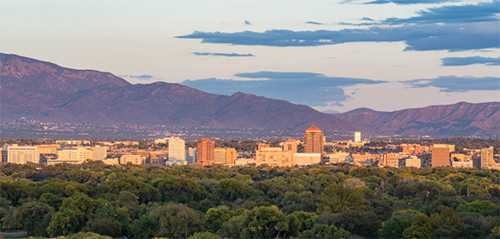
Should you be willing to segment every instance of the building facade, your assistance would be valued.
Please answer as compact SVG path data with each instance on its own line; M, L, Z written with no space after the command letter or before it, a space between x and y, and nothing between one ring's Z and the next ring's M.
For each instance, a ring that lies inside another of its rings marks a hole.
M493 156L494 152L494 148L492 146L488 148L482 148L481 151L481 168L496 168L497 166L497 165L494 160Z
M2 162L7 163L5 162L12 163L21 164L25 164L29 162L34 163L39 163L40 159L39 151L37 146L23 146L13 145L11 146L7 145L3 147L2 146L1 152L2 158Z
M305 131L304 136L304 153L318 153L323 156L324 142L324 135L322 131L314 125Z
M198 142L197 143L196 156L197 160L197 164L204 165L202 166L208 165L212 165L215 163L215 159L214 150L215 142L213 141L209 138L202 138L202 140Z
M187 165L185 150L185 141L177 137L170 137L168 141L168 148L169 152L168 157L169 160L179 160L183 161L184 165Z
M431 159L432 167L447 167L451 166L450 159L450 149L451 148L446 145L434 145L432 151L432 157Z

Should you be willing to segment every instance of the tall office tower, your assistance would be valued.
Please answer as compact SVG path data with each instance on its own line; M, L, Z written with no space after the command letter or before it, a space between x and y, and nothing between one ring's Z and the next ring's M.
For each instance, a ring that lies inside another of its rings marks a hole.
M225 164L226 162L226 149L224 148L215 148L214 151L215 163L218 164Z
M324 135L322 131L314 125L313 124L310 128L305 131L304 136L304 153L319 153L323 156L324 139Z
M40 160L39 154L38 147L34 146L20 146L14 145L10 146L6 145L1 150L2 162L6 162L20 164L25 164L29 162L38 164Z
M297 153L297 144L293 139L289 138L283 145L283 151L291 151L292 155L295 153Z
M361 132L355 132L354 142L361 142Z
M182 160L185 166L187 164L185 152L185 141L177 137L170 137L168 141L169 156L168 157L169 160Z
M226 148L226 164L235 164L236 159L238 155L236 149L234 148Z
M201 142L197 142L197 154L196 152L197 158L197 164L200 164L204 166L207 165L213 165L215 162L214 147L215 143L209 138L202 138Z
M494 153L493 146L488 147L490 148L482 148L481 151L481 168L493 168L497 167L497 166L494 160L493 155Z
M434 145L432 152L432 157L431 159L432 163L432 167L447 167L451 166L450 159L450 149L448 146L444 145Z
M194 148L188 147L190 148L186 149L186 159L188 164L192 164L196 163L197 154L196 153L196 149Z

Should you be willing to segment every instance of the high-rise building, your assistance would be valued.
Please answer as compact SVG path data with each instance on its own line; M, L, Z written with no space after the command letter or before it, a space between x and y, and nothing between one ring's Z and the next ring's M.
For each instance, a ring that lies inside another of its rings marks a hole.
M432 167L447 167L451 166L450 159L450 148L446 145L434 145L434 146L432 150L432 157L431 159Z
M226 162L226 149L224 148L215 148L214 151L215 163L218 164L225 164Z
M305 131L304 136L304 153L318 153L322 155L323 155L324 139L324 135L322 131L317 127L313 124L310 128Z
M494 150L493 146L488 147L490 148L482 148L481 151L481 168L496 168L497 166L493 158Z
M236 149L234 148L226 148L226 164L235 164L235 162L237 158L238 155Z
M204 166L207 165L213 165L215 162L214 147L215 143L209 138L202 138L201 142L197 142L197 147L196 151L197 159L197 164L200 164Z
M38 152L38 147L34 146L23 146L13 145L11 146L7 145L3 147L2 148L1 152L2 158L2 162L6 162L20 164L25 164L29 162L34 163L39 163L40 159L39 150Z
M80 164L84 162L88 159L93 160L93 152L91 148L83 147L74 147L72 148L61 148L57 149L57 154L58 158L56 159L47 160L47 164L49 165L53 165L61 163L74 164Z
M177 137L170 137L168 141L168 146L169 152L168 159L171 160L180 160L184 162L184 165L187 165L185 150L185 141Z
M400 161L399 154L395 153L387 153L387 152L383 154L380 160L379 165L384 166L390 167L394 167L398 168L401 166L402 166Z
M186 159L188 164L192 164L196 163L197 153L196 154L196 149L194 148L188 147L190 148L186 149Z
M361 142L361 132L355 132L354 142L358 143Z

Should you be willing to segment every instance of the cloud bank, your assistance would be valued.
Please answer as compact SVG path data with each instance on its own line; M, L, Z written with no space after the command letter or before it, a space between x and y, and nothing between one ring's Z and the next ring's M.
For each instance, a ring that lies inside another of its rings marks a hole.
M475 56L471 57L449 57L443 58L441 59L442 63L442 66L464 66L476 64L483 64L491 66L495 66L500 65L500 57L494 58L490 57L486 57Z
M449 76L443 76L433 79L419 79L407 81L400 81L409 85L413 88L422 88L430 86L440 88L440 92L457 92L480 91L500 91L500 77L487 77L479 78L464 76L465 77Z
M481 22L498 21L498 15L500 7L500 1L492 1L494 2L480 3L476 5L445 6L427 9L427 10L420 11L418 16L407 18L389 18L381 22L381 24L395 25L406 24L426 24L443 23L447 24L458 23L468 23Z
M234 57L252 57L255 55L248 53L250 54L246 54L230 53L218 53L200 52L193 52L194 55L201 56L217 56Z
M185 80L182 84L204 91L219 94L230 95L238 91L276 99L286 100L291 102L313 106L326 106L328 102L341 102L350 98L344 92L343 87L364 84L376 84L385 83L385 81L376 81L367 79L335 77L329 77L322 74L306 72L278 72L260 71L262 72L244 73L235 74L236 77L249 78L253 80L240 80L218 79L213 78L197 80Z
M191 34L183 36L177 36L177 38L196 39L202 39L203 43L242 45L254 45L284 47L304 47L330 45L340 44L354 42L405 42L407 46L406 50L424 51L433 50L438 50L459 51L476 49L499 48L500 34L500 22L497 21L493 22L486 22L462 24L452 24L448 25L436 24L414 25L405 25L396 27L378 26L374 26L367 29L346 29L335 31L324 30L312 31L270 30L263 32L256 32L248 31L232 33L210 32L195 32Z

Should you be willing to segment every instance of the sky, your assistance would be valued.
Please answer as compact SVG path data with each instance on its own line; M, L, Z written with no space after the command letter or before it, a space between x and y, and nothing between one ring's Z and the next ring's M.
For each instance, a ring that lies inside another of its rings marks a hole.
M309 106L326 113L344 112L363 107L381 111L389 111L433 105L452 104L463 101L474 103L500 101L500 1L420 0L264 0L212 0L129 1L125 0L0 0L0 52L24 56L54 63L64 67L110 72L135 84L145 84L160 81L182 84L211 93L230 95L239 91Z

